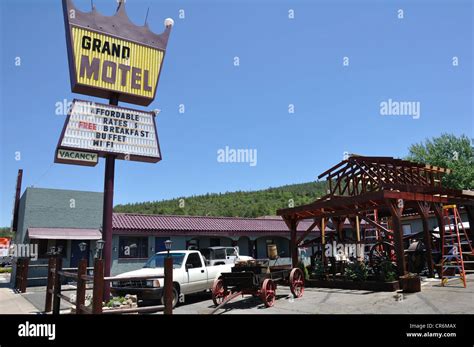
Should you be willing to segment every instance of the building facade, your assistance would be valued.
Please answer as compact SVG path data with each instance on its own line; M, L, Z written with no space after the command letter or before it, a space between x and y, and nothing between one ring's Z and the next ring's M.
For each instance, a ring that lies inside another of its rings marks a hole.
M276 247L281 263L290 263L290 234L287 226L280 217L252 218L155 215L113 213L112 263L111 275L141 268L152 254L165 250L164 243L167 239L173 240L172 249L204 248L214 246L238 246L240 255L248 255L257 258L266 258L269 244ZM18 217L18 229L14 240L16 244L37 244L38 258L31 264L47 264L48 252L52 247L61 248L64 267L76 267L80 259L87 259L91 266L96 252L96 241L101 239L102 209L103 194L96 192L35 188L27 188L21 196ZM404 234L415 234L422 231L421 219L414 216L403 219ZM298 239L311 226L312 220L302 220L298 226ZM46 277L46 268L30 268L29 277ZM313 248L301 249L303 259L308 259L314 252ZM317 226L303 241L320 237ZM347 220L343 228L348 235L354 232L353 228ZM432 230L437 226L435 217L431 217L428 224ZM27 285L42 285L44 281L34 280ZM83 252L78 246L85 242L86 248ZM329 223L327 231L334 231ZM468 218L462 214L464 221Z
M111 274L114 275L142 267L151 255L164 249L164 241L170 238L173 242L173 249L203 248L213 246L238 246L240 254L263 258L267 256L268 244L275 245L282 262L289 260L289 234L287 226L279 217L269 218L249 218L147 215L113 213L112 264ZM78 261L87 258L90 266L93 262L96 247L95 242L101 238L102 210L103 194L97 192L36 188L28 187L21 196L18 218L18 229L15 236L15 244L32 244L37 246L38 259L30 262L32 264L47 264L48 254L52 247L60 248L64 267L77 267ZM46 277L46 268L30 268L29 277ZM309 227L312 222L304 222L298 227L301 233ZM34 280L27 285L38 285L45 284L43 280ZM82 242L86 244L86 250L82 252L79 246Z

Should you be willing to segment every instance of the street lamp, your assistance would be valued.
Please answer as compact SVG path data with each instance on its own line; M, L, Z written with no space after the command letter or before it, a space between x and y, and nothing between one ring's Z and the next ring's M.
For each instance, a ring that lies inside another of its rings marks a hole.
M102 256L102 251L104 247L105 243L106 242L102 240L98 240L96 243L96 253L101 260Z
M173 241L169 239L164 242L165 243L165 247L168 253L168 258L169 256Z

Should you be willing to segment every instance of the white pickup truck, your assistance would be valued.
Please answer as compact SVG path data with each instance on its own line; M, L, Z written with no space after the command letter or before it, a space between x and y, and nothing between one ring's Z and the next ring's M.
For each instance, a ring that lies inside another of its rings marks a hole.
M173 307L177 304L180 294L190 294L205 291L211 288L215 279L219 277L223 272L230 272L233 264L206 266L204 259L200 252L195 250L179 251L179 250L169 252L173 260ZM136 295L139 299L146 300L159 300L164 301L163 294L164 278L153 280L141 280L113 281L111 289L115 295L123 296L127 294ZM164 262L168 252L160 252L153 255L141 269L124 273L115 277L163 276L164 272Z

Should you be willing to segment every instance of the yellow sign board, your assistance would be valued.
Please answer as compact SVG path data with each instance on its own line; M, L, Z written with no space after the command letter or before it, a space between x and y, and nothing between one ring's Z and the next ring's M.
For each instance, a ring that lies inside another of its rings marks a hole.
M74 48L75 77L78 84L109 90L119 93L124 93L153 99L163 58L163 51L131 42L77 27L72 27L72 32Z
M120 2L116 12L113 16L104 16L97 11L83 12L76 8L72 0L63 0L63 13L65 21L71 85L72 92L124 102L147 106L154 100L166 49L173 21L166 20L164 33L156 34L149 29L148 25L138 26L130 21L125 10L125 2Z

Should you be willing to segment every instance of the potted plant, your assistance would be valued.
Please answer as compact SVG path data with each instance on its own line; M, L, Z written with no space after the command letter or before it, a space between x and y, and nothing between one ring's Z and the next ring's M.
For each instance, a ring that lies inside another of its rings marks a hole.
M401 287L404 292L411 293L420 292L421 290L421 280L418 274L409 273L403 276L400 276L400 283Z

